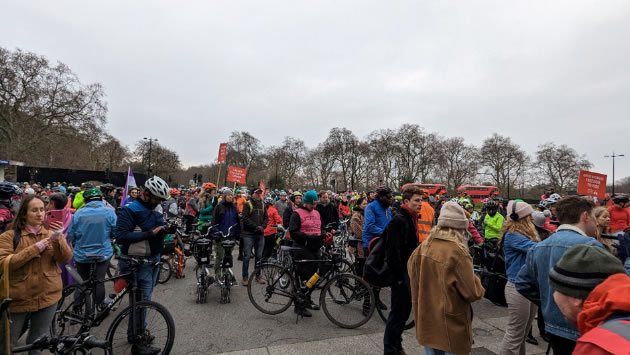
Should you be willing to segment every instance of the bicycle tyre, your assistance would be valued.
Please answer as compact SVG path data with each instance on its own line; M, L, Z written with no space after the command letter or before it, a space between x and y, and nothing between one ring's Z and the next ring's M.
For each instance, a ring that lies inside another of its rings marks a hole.
M78 315L75 308L75 310L69 309L75 302L74 295L76 291L82 289L77 285L68 285L62 289L62 296L57 304L57 308L54 314L51 322L50 333L52 337L67 335L75 335L80 333L81 324L72 324L72 321L66 317L79 318L85 318L85 304L81 309ZM73 314L68 314L69 311Z
M374 313L375 303L375 298L373 290L367 283L357 276L353 274L338 274L326 283L320 295L320 304L327 318L334 324L342 328L349 329L354 329L368 322ZM339 314L349 315L354 314L360 317L357 321L344 322L332 315L332 310L337 306L347 306L353 301L357 301L358 305L343 307L343 311ZM369 296L369 308L366 315L363 311L365 305L364 298ZM332 288L339 289L340 297L333 296L335 293ZM331 301L329 305L328 299Z
M264 281L265 285L259 284L255 279L255 272L250 275L247 288L250 301L254 306L258 310L265 314L272 315L277 315L287 310L293 302L293 280L287 271L280 266L274 263L265 263L259 266L260 275L260 279ZM272 310L264 306L271 303L268 301L274 296L272 295L277 295L274 299L278 308ZM258 296L263 296L264 301L255 299Z
M169 262L165 260L161 260L158 266L159 267L159 271L157 281L157 283L162 284L166 283L171 277L171 276L173 272L172 266Z
M387 288L381 288L377 291L375 288L374 292L377 302L380 301L388 308L384 310L377 306L376 308L377 312L382 320L382 321L386 323L391 309L391 290L388 286ZM407 330L411 329L416 325L411 314L410 315L410 319L407 320L403 329Z
M110 345L109 355L130 354L132 345L127 342L127 322L123 322L130 314L132 310L131 304L120 312L113 321L107 331L106 338ZM160 354L170 354L175 340L175 323L169 311L162 305L156 302L150 301L141 301L136 303L136 310L143 310L147 313L151 310L156 311L164 320L166 324L166 336L165 343ZM122 339L115 338L117 328L122 325ZM146 316L146 320L150 319L154 321L155 317ZM155 340L151 345L156 347ZM158 338L152 331L152 335ZM118 351L115 350L121 348L123 349Z

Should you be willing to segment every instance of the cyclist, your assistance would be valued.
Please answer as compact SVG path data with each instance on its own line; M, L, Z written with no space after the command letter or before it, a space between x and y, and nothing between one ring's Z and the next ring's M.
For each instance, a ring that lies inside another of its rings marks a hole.
M202 230L204 224L211 221L212 217L213 211L218 201L217 194L217 186L211 182L207 182L202 185L203 190L199 196L199 230L201 230L203 235L207 230Z
M351 195L348 194L341 198L338 207L339 212L338 217L340 219L349 218L351 214L351 210L350 201Z
M166 201L164 210L167 217L168 218L175 218L179 216L180 215L177 201L179 194L180 196L180 192L179 190L175 188L171 188L170 191L169 196L170 196L168 200Z
M116 191L115 185L107 183L109 184L104 184L99 187L104 196L104 200L109 206L115 210L116 206L117 206L115 197Z
M367 250L370 242L373 238L382 234L386 226L392 218L392 213L390 207L392 203L392 191L389 187L383 186L376 187L376 199L372 202L368 204L364 212L364 224L362 237L363 241L364 254L367 256L368 254Z
M162 215L154 210L161 202L167 199L169 190L168 184L161 178L154 176L146 181L141 195L127 206L122 207L119 211L115 232L117 241L121 248L121 253L125 255L144 256L152 263L139 265L137 272L137 286L142 292L143 300L151 300L152 292L157 279L159 269L153 266L160 261L160 253L163 247L163 241L165 224ZM154 338L146 328L136 339L131 337L132 326L130 322L128 333L128 341L133 345L132 350L142 353L155 353L160 350L150 345ZM128 273L130 269L125 260L119 260L119 268L121 273Z
M284 228L289 228L290 220L292 215L295 211L301 204L303 195L299 192L295 191L297 192L292 193L289 199L289 204L282 215Z
M235 201L239 214L241 214L243 210L243 207L247 200L242 194L240 189L236 189L235 191L236 197L235 196Z
M225 188L222 193L223 197L221 201L214 210L214 214L212 218L214 224L218 226L219 230L226 236L228 235L228 230L231 226L236 225L231 231L231 238L239 239L240 235L240 218L234 200L234 196L232 190L228 188ZM214 265L215 275L215 279L221 279L221 266L224 256L224 249L220 242L214 244L215 261Z
M610 229L611 233L614 233L625 230L630 224L630 212L627 207L630 206L630 197L623 195L617 195L613 197L613 205L608 208L610 215Z
M287 194L283 189L279 194L279 199L275 202L274 206L277 210L280 216L283 216L285 210L288 206L287 198Z
M482 223L484 230L484 238L487 240L493 239L496 240L500 235L504 220L503 214L498 213L498 207L497 203L490 199L486 205L487 214L486 214Z
M192 229L192 225L194 221L198 215L199 211L198 200L198 192L196 188L188 192L189 196L187 200L185 209L183 219L185 226L185 230L188 234Z
M319 192L319 202L315 208L319 213L324 227L332 223L332 229L336 229L338 225L340 213L334 203L331 203L328 192L324 190Z
M257 265L262 257L262 253L264 246L264 230L268 221L268 215L262 200L262 189L255 187L252 190L252 196L243 207L242 218L243 227L242 236L243 245L242 254L243 261L242 266L242 286L248 286L248 272L250 255L253 247L255 252L255 262ZM258 274L255 280L260 283L264 283L264 281L258 279Z
M294 243L294 247L301 249L294 251L294 259L317 260L320 258L319 252L324 240L326 233L322 224L320 214L315 208L318 199L317 194L314 190L309 190L304 194L303 203L292 215L290 221L289 232ZM306 282L317 270L317 265L313 263L305 263L296 265L297 273L302 282ZM306 309L296 306L294 312L304 317L310 317L313 315ZM309 304L305 307L314 310L319 310L320 307L309 300Z
M91 188L83 193L83 197L86 204L74 214L68 230L68 241L74 245L73 256L79 275L85 280L89 279L91 269L94 265L96 279L101 281L105 279L109 261L113 254L113 250L110 240L116 225L116 215L113 209L107 206L107 202L103 201L102 192L96 188ZM101 305L105 298L105 287L103 282L96 285L94 300L97 307ZM89 255L99 255L101 259L95 260Z
M83 195L85 191L93 187L94 186L90 183L83 183L79 192L75 194L73 201L72 206L74 209L78 210L84 206L85 204Z
M279 214L273 203L274 201L270 196L265 199L265 206L267 210L268 222L264 230L264 239L263 258L266 259L270 258L272 255L274 247L276 243L275 235L277 232L277 225L282 223L282 219Z
M13 209L12 198L14 195L18 194L19 190L16 186L9 182L1 182L0 185L0 234L4 233L8 225L13 221L14 217L12 209Z
M123 201L123 206L127 206L137 198L139 190L136 186L128 186L128 196L125 197Z

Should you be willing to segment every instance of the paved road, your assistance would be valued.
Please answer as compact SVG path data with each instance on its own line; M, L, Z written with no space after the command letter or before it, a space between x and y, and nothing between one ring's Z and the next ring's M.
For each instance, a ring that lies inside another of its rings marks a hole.
M351 330L340 328L331 323L321 311L313 311L314 317L297 319L292 308L279 315L273 316L265 315L254 308L249 300L246 287L236 286L232 292L232 304L219 304L220 294L218 287L211 287L207 304L196 304L195 286L194 259L188 259L185 279L172 278L166 284L158 285L154 291L153 300L167 306L173 316L176 326L176 339L172 354L212 354L252 349L257 349L245 353L274 353L264 349L276 349L287 344L289 353L310 353L309 346L313 345L320 352L322 344L334 347L328 353L356 353L347 349L355 342L370 339L371 353L379 353L378 349L381 345L384 324L376 312L370 321L360 328ZM507 309L493 305L485 299L474 304L474 330L476 347L497 352L507 321ZM409 344L410 353L421 353L415 341L415 328L405 333L405 344ZM541 341L543 345L538 347L529 346L528 353L544 353L547 344ZM234 257L236 264L233 270L240 282L241 264ZM331 340L338 339L337 343L327 343L327 339ZM249 268L253 268L252 261Z

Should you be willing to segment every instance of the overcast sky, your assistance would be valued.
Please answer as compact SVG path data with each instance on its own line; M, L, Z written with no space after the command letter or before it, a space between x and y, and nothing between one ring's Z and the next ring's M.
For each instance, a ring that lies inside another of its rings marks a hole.
M227 140L232 130L247 130L266 145L278 144L286 134L303 139L310 148L325 139L331 128L343 125L362 137L379 128L395 128L404 123L416 123L443 136L460 136L477 145L494 132L509 136L530 154L546 141L570 145L594 163L594 171L611 175L612 161L602 157L615 151L629 156L617 159L617 179L630 175L629 129L630 125L630 1L272 1L5 1L1 8L0 47L32 51L68 65L84 83L103 83L109 108L108 129L127 146L148 135L177 152L185 165L208 163L216 159L219 143Z

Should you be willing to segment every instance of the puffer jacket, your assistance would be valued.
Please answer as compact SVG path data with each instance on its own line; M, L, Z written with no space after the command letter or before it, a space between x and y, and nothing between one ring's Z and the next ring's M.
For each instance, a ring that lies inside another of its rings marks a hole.
M9 267L10 271L9 280L10 287L9 295L13 300L10 306L10 312L34 312L50 306L58 302L62 294L62 286L61 271L57 263L67 263L72 258L72 251L63 235L58 241L53 241L44 252L40 253L38 247L34 244L51 236L51 232L43 226L37 235L32 234L25 230L21 232L21 238L17 248L13 251L13 243L14 231L10 230L0 235L0 262L13 253Z

